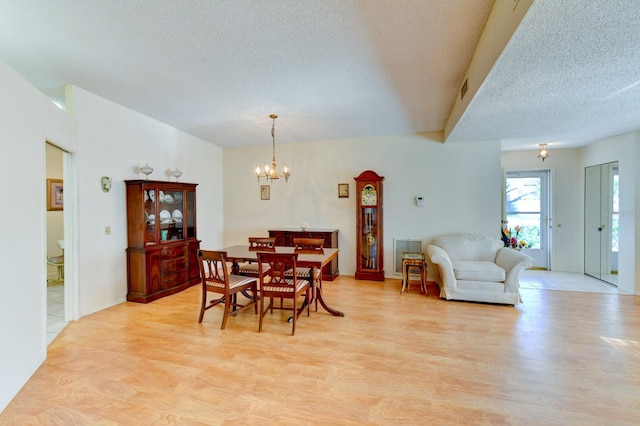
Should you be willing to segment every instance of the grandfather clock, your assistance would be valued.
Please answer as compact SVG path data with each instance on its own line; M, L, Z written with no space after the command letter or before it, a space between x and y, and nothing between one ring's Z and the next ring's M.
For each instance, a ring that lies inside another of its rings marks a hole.
M356 182L357 220L357 231L356 236L357 240L356 267L355 278L365 280L384 281L383 246L383 182L384 178L373 171L368 170L361 173L358 177L354 178Z

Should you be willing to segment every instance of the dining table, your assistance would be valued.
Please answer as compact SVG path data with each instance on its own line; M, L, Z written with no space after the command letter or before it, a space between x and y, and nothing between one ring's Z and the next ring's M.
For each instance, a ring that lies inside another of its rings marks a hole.
M304 250L297 250L293 247L276 246L267 250L263 248L253 248L246 245L236 245L220 249L227 253L227 260L232 263L232 273L237 274L239 270L239 263L244 262L257 262L257 253L261 251L272 253L298 253L298 257L296 261L298 267L309 268L309 281L312 285L311 300L305 301L305 304L317 300L324 309L333 316L337 316L344 317L344 313L329 306L324 297L322 286L316 284L313 278L315 269L320 269L328 264L338 256L338 248L325 248L320 252L311 252Z

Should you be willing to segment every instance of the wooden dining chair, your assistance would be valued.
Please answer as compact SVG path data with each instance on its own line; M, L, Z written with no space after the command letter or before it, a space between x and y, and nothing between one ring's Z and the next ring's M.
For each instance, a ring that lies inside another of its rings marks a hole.
M275 244L276 238L266 237L248 237L249 247L250 251L262 251L271 252L275 251ZM239 264L238 274L245 276L253 277L257 278L259 275L258 268L258 264L255 262L245 262Z
M293 243L295 252L301 254L324 254L324 238L293 238ZM321 268L314 268L313 275L312 291L314 291L313 286L321 287L322 283L322 272ZM297 278L309 280L310 274L310 268L306 267L298 267L295 269ZM293 268L285 272L286 277L293 275ZM315 304L315 311L317 311L317 299L313 293Z
M219 304L224 303L224 311L221 329L225 329L228 317L231 313L235 314L252 306L254 307L254 312L258 314L258 306L256 302L258 295L257 280L254 278L231 274L228 272L227 259L227 254L223 251L214 251L200 250L198 253L202 286L202 299L199 319L198 322L201 323L203 319L205 311ZM245 304L238 303L238 293L244 291L251 291L253 298L248 300ZM211 300L207 305L208 293L218 293L221 297Z
M299 315L304 309L306 303L307 317L310 312L308 302L310 295L310 284L308 280L298 278L295 274L289 277L285 275L285 271L292 268L296 269L298 253L276 253L258 252L259 278L260 317L259 322L259 332L262 331L264 317L267 311L279 310L292 311L292 330L291 335L295 335L296 321ZM285 305L284 300L291 300L293 303ZM269 305L265 308L264 304L267 299L269 300ZM298 300L304 300L299 308L298 306ZM280 300L279 306L273 300ZM302 299L303 293L307 299Z

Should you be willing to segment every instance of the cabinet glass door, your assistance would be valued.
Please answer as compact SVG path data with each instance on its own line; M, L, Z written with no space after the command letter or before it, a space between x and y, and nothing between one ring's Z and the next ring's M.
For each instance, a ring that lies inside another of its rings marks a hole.
M195 191L186 191L186 238L196 238L195 208Z
M156 209L156 197L157 195L155 189L144 189L143 192L144 199L145 231L145 245L153 244L157 244L156 237L156 219L155 215Z
M378 244L377 237L378 226L377 219L377 208L362 208L362 224L363 224L361 237L362 257L360 260L362 269L370 269L374 270L378 268L377 253Z
M180 240L184 238L183 229L184 192L180 191L158 190L159 210L160 242L169 241Z

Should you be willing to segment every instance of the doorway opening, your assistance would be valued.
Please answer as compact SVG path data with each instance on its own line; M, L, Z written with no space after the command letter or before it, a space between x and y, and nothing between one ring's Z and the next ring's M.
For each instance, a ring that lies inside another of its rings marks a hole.
M64 250L65 246L64 211L64 157L65 151L46 141L46 167L45 171L47 200L46 205L46 245L47 251L46 255L47 271L47 343L48 345L66 325L65 304L65 259Z
M516 238L522 251L534 259L534 269L550 270L550 234L551 224L550 209L549 170L540 170L538 171L512 171L506 172L505 181L505 189L503 221L507 221L505 227L510 230L510 236Z

